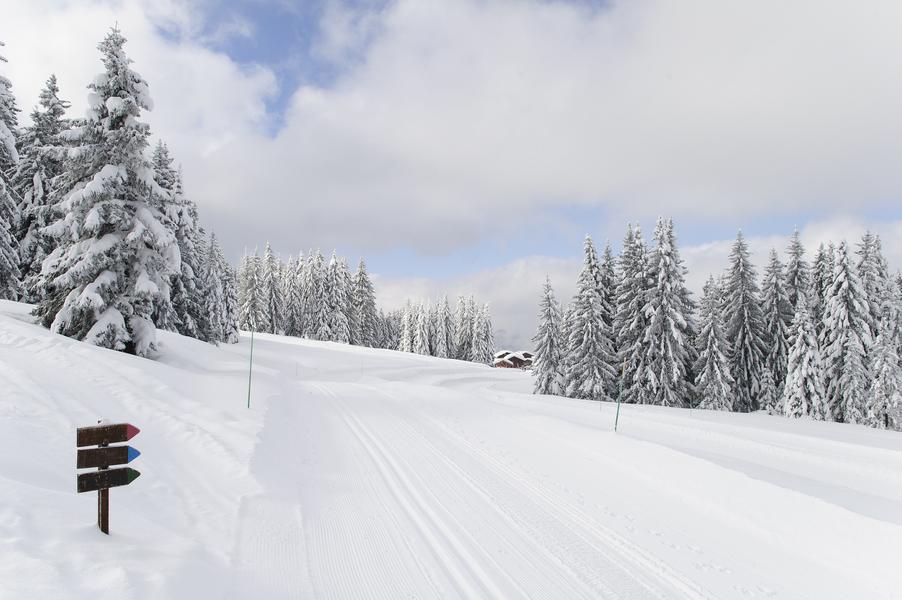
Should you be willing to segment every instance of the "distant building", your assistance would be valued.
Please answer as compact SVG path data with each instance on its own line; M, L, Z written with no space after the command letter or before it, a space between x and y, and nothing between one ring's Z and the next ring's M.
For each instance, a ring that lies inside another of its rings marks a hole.
M494 356L493 366L497 368L515 368L526 369L532 367L533 357L533 353L524 351L514 352L504 350L497 352Z

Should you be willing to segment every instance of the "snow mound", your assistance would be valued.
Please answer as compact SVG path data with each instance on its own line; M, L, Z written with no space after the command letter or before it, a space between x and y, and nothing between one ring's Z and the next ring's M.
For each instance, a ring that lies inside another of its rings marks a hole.
M778 417L623 405L619 433L611 432L615 406L532 394L530 374L456 361L266 335L255 336L251 409L246 408L249 340L219 348L161 331L158 360L142 359L72 341L33 325L26 305L0 301L0 578L0 598L565 598L570 599L899 598L902 585L902 434L840 424L789 420ZM111 536L103 536L94 525L95 495L75 493L74 429L100 420L132 422L142 430L130 443L142 453L132 466L143 473L131 486L111 490Z

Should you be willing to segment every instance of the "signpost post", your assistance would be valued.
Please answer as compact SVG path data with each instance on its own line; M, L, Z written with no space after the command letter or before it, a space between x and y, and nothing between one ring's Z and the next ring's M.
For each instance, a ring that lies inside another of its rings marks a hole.
M77 469L97 467L97 471L77 475L77 493L98 491L98 504L97 523L100 530L109 535L109 488L128 485L140 475L138 471L131 468L108 469L112 465L127 464L139 456L140 452L129 446L109 446L110 443L127 442L141 431L129 423L77 428ZM97 446L96 448L80 449L85 446Z

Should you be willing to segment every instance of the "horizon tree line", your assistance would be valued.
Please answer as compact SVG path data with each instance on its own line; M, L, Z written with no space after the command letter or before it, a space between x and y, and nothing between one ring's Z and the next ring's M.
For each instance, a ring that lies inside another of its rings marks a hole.
M865 424L874 427L902 430L902 275L891 276L878 236L866 233L853 251L846 241L819 246L812 265L806 261L798 230L790 237L785 266L772 248L760 285L748 246L740 231L732 247L726 271L708 278L698 305L685 283L687 270L678 252L672 219L658 218L650 248L638 226L628 225L620 255L615 259L608 243L600 259L590 236L585 237L583 265L578 277L576 293L565 308L556 300L550 280L546 279L541 296L534 363L534 392L594 400L746 412L762 410L791 417Z
M477 305L472 296L459 298L456 314L452 314L446 296L437 302L413 303L408 301L402 309L386 313L377 309L374 287L362 257L354 274L350 271L347 260L333 252L328 262L319 249L282 261L267 242L262 258L257 251L245 254L238 271L239 324L244 330L277 334L377 348L397 350L425 355L491 364L495 350L488 304Z

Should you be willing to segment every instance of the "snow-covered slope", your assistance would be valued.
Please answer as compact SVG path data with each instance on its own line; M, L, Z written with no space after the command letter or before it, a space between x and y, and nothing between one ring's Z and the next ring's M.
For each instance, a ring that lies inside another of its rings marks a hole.
M531 379L524 373L425 357L263 335L256 337L252 406L246 409L248 341L220 348L164 333L164 351L158 362L136 358L60 338L30 323L26 306L0 302L0 598L386 598L861 599L902 598L902 434L836 424L791 421L776 417L623 406L619 433L612 433L614 406L530 395ZM143 473L131 486L111 490L111 537L100 534L94 524L95 495L75 493L74 429L101 419L132 422L143 430L131 443L143 453L133 466Z

